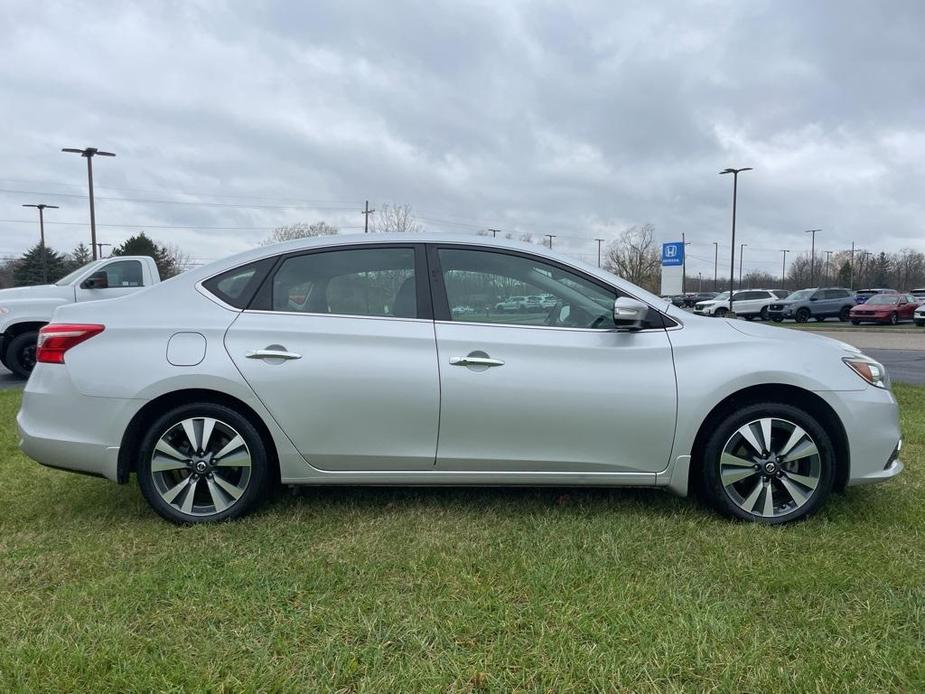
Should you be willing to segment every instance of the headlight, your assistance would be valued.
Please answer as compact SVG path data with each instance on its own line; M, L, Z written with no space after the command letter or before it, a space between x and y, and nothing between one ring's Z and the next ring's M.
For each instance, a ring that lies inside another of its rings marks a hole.
M885 389L889 389L891 384L890 380L885 368L877 362L865 356L860 356L844 357L843 362L859 375L861 378L871 385Z

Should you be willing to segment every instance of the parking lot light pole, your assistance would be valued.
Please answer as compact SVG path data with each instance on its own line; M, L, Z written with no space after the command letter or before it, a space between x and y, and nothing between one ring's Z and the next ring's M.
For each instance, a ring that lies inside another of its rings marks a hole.
M94 197L93 186L92 161L94 156L116 157L114 153L99 150L93 147L89 147L84 149L70 148L63 148L61 152L75 153L79 154L87 159L89 197L92 251L92 256L93 260L97 260L97 252Z
M593 239L598 243L598 260L597 264L600 269L601 266L601 260L602 246L602 242L606 239L597 238Z
M742 289L743 271L744 249L748 244L746 243L740 243L740 256L739 279L739 286L740 290Z
M713 242L714 248L714 272L713 289L714 293L717 289L718 283L718 242Z
M42 259L42 265L43 283L48 284L47 267L47 259L44 230L44 222L43 213L45 209L59 209L58 206L43 204L23 204L22 207L38 208L40 225L40 248Z
M815 237L816 233L822 231L821 229L811 229L804 232L805 233L812 233L811 252L810 282L810 287L814 287L814 245Z
M782 268L781 285L781 289L785 289L786 267L786 255L791 249L780 249L783 255Z
M737 178L739 173L746 171L752 170L752 167L744 167L739 169L731 168L727 168L720 172L719 175L733 174L734 178L732 218L732 230L731 251L730 268L729 289L730 293L729 300L729 311L730 317L735 318L733 303L735 260L735 237L736 217L737 195Z
M552 240L557 237L557 235L549 234L544 235L549 239L549 249L552 249Z

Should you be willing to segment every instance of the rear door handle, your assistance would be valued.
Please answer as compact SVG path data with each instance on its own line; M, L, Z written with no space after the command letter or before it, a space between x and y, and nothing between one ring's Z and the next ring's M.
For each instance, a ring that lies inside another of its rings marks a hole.
M247 358L256 359L280 359L289 360L300 359L303 355L285 350L270 349L249 350L245 355Z
M451 365L468 366L484 366L489 367L502 366L505 362L501 360L484 357L478 357L469 356L465 357L451 357L449 361Z

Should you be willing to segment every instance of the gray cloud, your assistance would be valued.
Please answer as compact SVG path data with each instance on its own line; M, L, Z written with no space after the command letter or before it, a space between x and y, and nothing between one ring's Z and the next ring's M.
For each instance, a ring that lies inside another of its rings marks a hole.
M50 195L84 193L83 162L60 147L93 145L115 150L119 157L97 165L100 224L137 224L99 229L106 241L118 242L144 225L160 241L178 243L197 259L215 258L253 245L276 224L323 219L348 227L360 227L362 201L412 203L427 228L460 231L486 227L559 234L555 244L589 260L596 256L595 236L614 235L626 224L653 222L662 241L688 236L692 271L712 275L713 240L727 257L731 182L715 174L727 165L756 167L741 178L739 232L748 249L745 268L777 272L780 248L809 249L804 228L821 227L820 249L922 247L925 70L921 68L925 6L918 2L728 2L582 3L579 8L552 2L473 3L213 2L177 3L4 3L0 25L0 89L7 156L0 170L0 189L41 192L61 208L52 218L81 225L48 225L51 245L66 250L87 237L85 199ZM0 254L17 253L34 241L34 224L0 222ZM42 195L0 192L4 219L32 219L18 206ZM160 227L251 227L224 230ZM202 204L167 204L132 200L161 200Z

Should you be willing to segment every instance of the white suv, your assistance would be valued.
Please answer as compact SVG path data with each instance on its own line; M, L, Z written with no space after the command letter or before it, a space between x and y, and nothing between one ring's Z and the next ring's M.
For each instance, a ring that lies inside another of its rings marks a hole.
M768 305L784 297L789 293L783 290L748 289L735 291L733 298L733 308L736 314L750 320L759 317L763 320L768 320ZM710 300L699 302L694 306L694 313L709 316L724 317L729 311L729 292L727 291Z
M925 326L925 304L921 304L915 311L913 315L914 325L921 327Z

